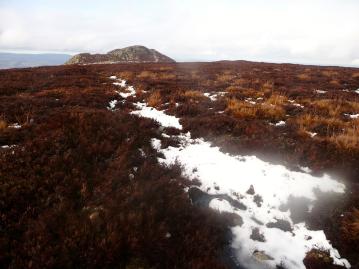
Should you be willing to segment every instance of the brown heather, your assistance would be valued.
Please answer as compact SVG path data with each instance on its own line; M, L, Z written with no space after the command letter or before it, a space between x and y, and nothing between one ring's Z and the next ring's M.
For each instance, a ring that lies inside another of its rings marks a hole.
M182 177L180 167L162 167L157 161L160 156L151 146L151 138L161 139L164 146L177 144L170 139L162 137L156 122L129 114L134 108L130 102L118 103L114 112L106 109L109 100L122 99L114 91L119 89L108 79L112 74L124 79L136 88L138 94L130 99L134 102L147 100L151 106L160 106L168 113L180 117L184 132L190 131L193 137L204 137L227 153L255 155L272 162L285 163L291 167L308 166L316 173L332 171L347 181L350 190L334 209L323 205L324 210L313 211L314 222L322 223L327 237L344 257L348 258L352 265L359 264L357 231L359 200L358 180L359 168L358 120L347 118L344 113L359 113L359 95L353 92L359 85L358 69L313 67L296 65L235 62L201 63L125 64L46 67L26 69L0 70L0 113L3 127L17 122L24 126L19 129L0 127L0 145L17 145L10 150L0 148L0 268L144 268L226 268L221 255L228 242L225 218L210 210L193 205L183 189L193 183ZM307 268L328 268L328 254L312 251L306 257ZM227 92L215 101L203 97L203 92ZM280 127L269 124L284 119L286 124ZM314 138L302 134L307 131L319 133ZM327 89L327 94L316 94L313 89ZM304 109L294 106L288 99L304 105ZM166 133L178 134L177 130L167 128ZM250 98L257 103L251 105L245 98ZM347 212L342 219L339 212Z

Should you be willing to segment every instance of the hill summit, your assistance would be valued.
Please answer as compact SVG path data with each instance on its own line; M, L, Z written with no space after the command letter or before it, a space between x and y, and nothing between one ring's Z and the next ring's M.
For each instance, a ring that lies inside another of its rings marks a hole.
M163 62L175 62L174 60L168 57L153 49L150 49L146 47L135 45L137 46L124 47L126 48L112 50L105 54L99 54L81 53L74 56L64 64L81 64L120 63L128 63Z

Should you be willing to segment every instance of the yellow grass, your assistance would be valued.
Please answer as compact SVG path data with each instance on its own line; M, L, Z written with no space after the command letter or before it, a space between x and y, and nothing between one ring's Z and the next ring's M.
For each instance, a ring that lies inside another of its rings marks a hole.
M148 80L146 79L157 80L168 80L175 79L176 77L176 75L172 73L160 72L144 71L141 72L141 73L137 75L138 80L139 79Z
M154 107L156 107L162 103L161 96L160 92L159 91L155 91L148 97L147 101L149 106Z
M248 119L252 119L257 117L261 119L278 120L285 118L285 110L281 106L277 106L266 102L262 103L253 104L233 98L228 100L227 105L227 110L233 115L238 118Z
M296 76L301 80L310 80L310 78L311 78L309 74L303 73Z
M247 80L243 78L238 78L240 79L234 79L233 84L233 85L237 86L238 84L238 86L243 85L249 82Z
M326 126L326 131L328 136L333 134L333 130L338 129L344 127L344 122L343 122L339 119L332 117L328 118L317 115L308 114L304 114L296 118L295 120L298 125L301 132L304 131L310 131L314 128L318 126Z
M274 82L270 81L265 81L267 82L263 83L262 88L263 91L268 91L273 90L274 86Z
M0 120L0 131L6 129L7 128L7 124L5 120Z
M338 75L338 72L337 71L329 70L325 70L321 72L324 76L330 77Z
M232 72L233 71L227 70L222 73L223 74L218 74L217 77L217 81L224 82L228 82L233 80L238 77Z
M129 71L123 71L125 72L120 72L118 75L119 78L127 80L132 80L134 77L134 73Z
M272 94L265 102L265 103L274 105L278 106L276 105L283 105L288 102L288 98L286 96L277 94Z
M347 128L341 133L340 134L331 136L329 139L339 147L342 148L349 150L353 149L357 149L359 146L359 127L355 126L351 128Z
M195 99L202 98L204 97L203 93L199 91L193 90L188 90L184 92L183 95L184 96L186 97Z

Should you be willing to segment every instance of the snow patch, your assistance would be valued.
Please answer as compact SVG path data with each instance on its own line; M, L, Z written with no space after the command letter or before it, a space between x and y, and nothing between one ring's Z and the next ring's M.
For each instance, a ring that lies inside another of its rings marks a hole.
M16 123L9 125L8 128L19 129L22 127L19 123Z
M117 90L117 92L121 97L126 99L127 98L131 96L135 96L136 92L133 86L130 86L126 88L127 93L126 91L126 93L122 92L118 92Z
M345 113L344 115L352 119L356 119L359 118L359 114L349 114Z
M279 127L287 125L286 124L286 122L284 121L279 121L276 123L269 122L269 125Z
M204 97L205 96L211 100L212 101L216 101L217 99L217 94L208 93L204 93Z
M162 126L167 127L173 127L181 130L183 126L179 123L179 119L174 116L172 116L168 115L163 112L151 107L149 107L144 103L143 103L138 102L134 104L138 110L134 111L131 112L131 114L153 119L161 124Z
M4 149L10 149L16 147L15 143L14 145L2 145L1 148Z
M314 132L309 132L308 130L306 133L311 137L313 138L314 137L318 134Z
M316 198L315 191L344 193L345 186L327 175L316 177L307 173L291 171L280 165L274 165L263 161L254 156L231 156L220 151L220 149L201 139L191 139L189 133L179 136L181 143L180 148L170 147L161 150L159 139L151 143L166 157L158 160L164 165L172 165L179 161L183 168L183 174L193 180L198 179L202 184L200 188L210 194L225 194L245 205L247 210L237 208L224 199L214 199L209 203L210 207L221 212L228 212L240 215L243 220L243 225L233 227L232 231L234 238L232 246L236 251L237 257L241 264L247 265L251 268L272 268L281 263L289 268L297 268L304 269L303 260L307 252L313 248L322 248L328 250L335 263L349 267L348 261L340 258L338 251L331 246L323 231L312 231L307 228L304 223L293 223L289 210L281 211L280 206L287 203L290 197L303 197L309 199L312 206ZM265 224L276 222L276 220L282 220L287 222L292 230L292 232L285 231L277 228L269 227ZM250 236L256 227L264 237L266 241L262 242L252 240ZM255 195L246 193L252 184L255 194L263 200L260 206L255 202ZM263 256L272 258L258 261L255 251L262 251Z
M109 102L108 110L109 109L110 110L114 110L116 105L118 102L117 100L113 100Z

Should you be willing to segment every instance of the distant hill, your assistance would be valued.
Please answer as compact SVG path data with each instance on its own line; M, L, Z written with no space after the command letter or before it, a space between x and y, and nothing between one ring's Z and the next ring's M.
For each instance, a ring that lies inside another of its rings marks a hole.
M63 54L29 54L7 53L0 53L0 69L15 68L31 67L42 66L47 66L62 65L71 58L71 55Z
M175 62L174 60L168 57L153 49L149 49L143 46L131 46L125 48L113 50L105 54L96 54L82 53L74 56L65 64L88 64L111 63L134 63L157 62Z

